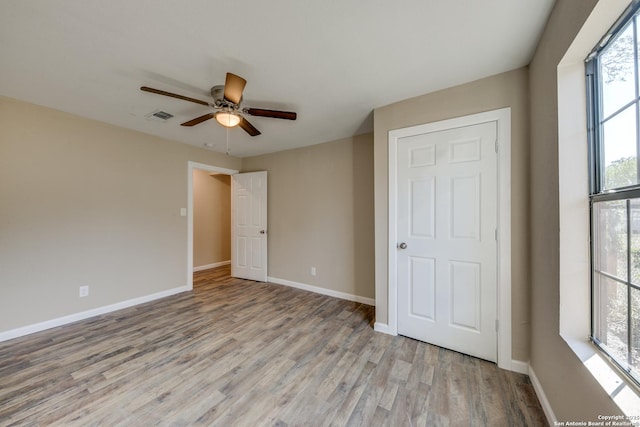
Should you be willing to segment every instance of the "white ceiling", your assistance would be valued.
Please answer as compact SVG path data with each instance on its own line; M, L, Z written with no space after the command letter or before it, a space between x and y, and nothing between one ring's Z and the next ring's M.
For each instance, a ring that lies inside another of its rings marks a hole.
M200 147L209 142L215 151L225 152L226 130L211 120L188 129L179 124L210 111L204 106L140 91L138 87L144 85L208 101L209 87L223 83L227 70L248 80L242 106L297 111L298 121L291 121L247 116L263 134L252 138L239 128L229 131L231 154L242 157L324 142L373 131L373 108L523 66L529 62L555 0L373 0L311 1L289 0L189 0L3 0L0 4L0 94ZM146 119L145 115L159 109L176 115L164 124Z

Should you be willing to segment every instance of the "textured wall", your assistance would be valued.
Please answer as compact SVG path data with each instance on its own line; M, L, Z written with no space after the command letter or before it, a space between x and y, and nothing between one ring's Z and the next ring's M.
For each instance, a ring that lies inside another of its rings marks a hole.
M0 332L56 318L186 285L187 259L187 217L180 217L180 209L187 206L188 160L238 170L241 160L26 103L0 97ZM82 285L90 286L90 297L79 299L78 288Z
M560 301L559 264L559 212L558 147L558 127L557 66L596 4L595 0L560 0L556 4L540 42L530 68L531 136L530 160L531 164L531 250L532 310L531 365L542 386L556 416L561 421L597 420L598 415L616 414L620 412L561 337L559 330Z
M269 196L268 215L268 276L315 286L362 297L374 298L373 231L373 136L368 134L337 141L266 155L243 159L243 172L268 170L268 192ZM312 276L309 269L316 266L317 276Z

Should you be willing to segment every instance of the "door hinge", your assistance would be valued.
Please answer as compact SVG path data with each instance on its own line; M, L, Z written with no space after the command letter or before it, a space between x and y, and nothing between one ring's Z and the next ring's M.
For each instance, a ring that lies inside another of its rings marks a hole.
M499 332L499 320L496 319L495 322L495 331L498 332Z
M495 142L495 152L498 153L499 146L498 141L498 139L496 139Z
M495 241L498 241L498 232L497 228L496 228L494 233Z

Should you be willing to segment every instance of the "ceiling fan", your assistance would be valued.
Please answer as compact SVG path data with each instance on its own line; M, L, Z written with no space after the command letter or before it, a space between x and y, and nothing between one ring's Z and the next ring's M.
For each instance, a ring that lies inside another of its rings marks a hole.
M291 112L256 108L246 107L241 109L242 96L246 81L244 78L231 73L227 73L224 85L213 86L210 91L213 98L213 103L144 86L140 88L143 91L175 98L196 103L202 105L211 107L217 111L203 115L188 121L181 124L183 126L193 126L215 117L218 123L226 127L232 127L239 126L251 136L256 136L262 134L243 115L243 113L253 116L274 118L292 120L296 120L297 116L296 112Z

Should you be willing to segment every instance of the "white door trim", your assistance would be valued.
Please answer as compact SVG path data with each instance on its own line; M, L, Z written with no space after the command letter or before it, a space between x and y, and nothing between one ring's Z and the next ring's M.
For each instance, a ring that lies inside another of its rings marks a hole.
M418 133L427 133L496 121L499 145L498 154L498 282L497 318L499 323L497 356L498 366L512 371L511 346L511 188L510 184L511 170L510 152L511 138L511 108L505 108L426 124L389 131L388 138L388 208L388 334L397 335L397 229L397 151L398 139Z
M209 172L215 172L229 175L233 175L239 173L239 171L190 161L188 161L188 198L187 215L188 219L187 264L187 290L193 290L193 207L194 199L193 194L193 171L197 169Z

